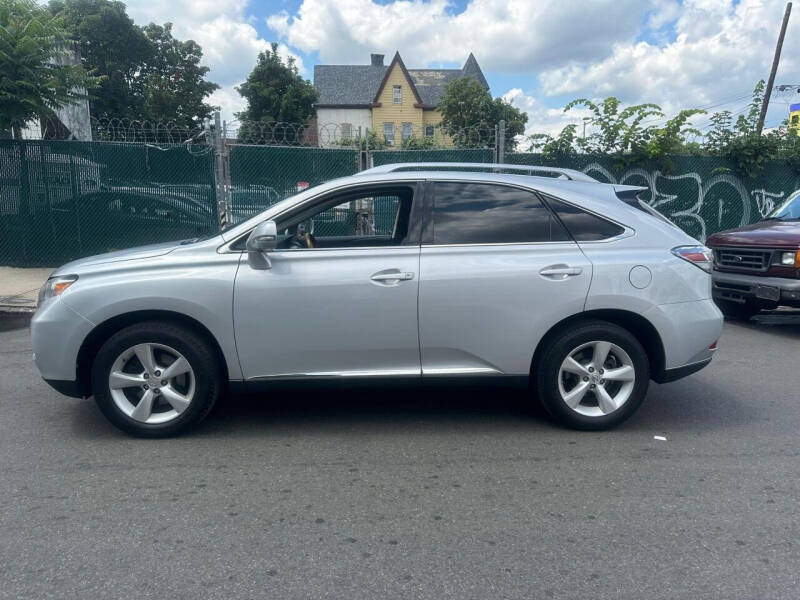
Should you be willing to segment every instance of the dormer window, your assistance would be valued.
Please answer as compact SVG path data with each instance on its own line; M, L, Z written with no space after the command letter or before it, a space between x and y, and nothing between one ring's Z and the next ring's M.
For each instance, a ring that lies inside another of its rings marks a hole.
M392 90L393 92L393 104L402 104L402 86L398 85L394 85Z

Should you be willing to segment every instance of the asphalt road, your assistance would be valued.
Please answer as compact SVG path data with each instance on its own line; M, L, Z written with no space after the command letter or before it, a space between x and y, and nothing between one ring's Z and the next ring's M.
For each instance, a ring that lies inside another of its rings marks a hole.
M713 365L689 379L652 388L643 407L628 423L609 433L579 433L557 428L541 414L520 410L521 393L504 389L364 390L348 394L322 390L275 394L275 398L237 399L220 406L196 432L174 440L146 441L126 437L107 424L91 401L62 398L37 377L26 329L0 333L0 598L328 598L429 599L558 598L798 598L800 574L800 314L791 325L728 325Z

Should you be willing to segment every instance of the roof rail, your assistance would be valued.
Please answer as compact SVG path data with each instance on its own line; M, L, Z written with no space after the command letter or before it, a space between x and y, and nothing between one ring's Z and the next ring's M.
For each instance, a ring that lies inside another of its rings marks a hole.
M498 170L509 171L521 171L535 177L540 173L547 173L556 174L571 181L598 182L597 180L577 170L555 167L518 165L502 163L432 162L410 162L408 163L400 163L388 164L361 171L358 175L396 172L406 170L410 171L432 169L474 169L480 171L494 171Z

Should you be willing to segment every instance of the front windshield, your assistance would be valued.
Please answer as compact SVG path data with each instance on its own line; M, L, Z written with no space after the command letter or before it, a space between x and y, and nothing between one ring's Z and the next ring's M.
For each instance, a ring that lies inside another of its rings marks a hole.
M781 204L774 209L767 217L770 219L779 219L783 220L796 219L800 219L800 191L797 191L792 194Z

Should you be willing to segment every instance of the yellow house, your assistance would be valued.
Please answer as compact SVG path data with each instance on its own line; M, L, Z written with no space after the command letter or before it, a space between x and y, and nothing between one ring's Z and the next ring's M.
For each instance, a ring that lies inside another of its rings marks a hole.
M789 111L790 116L789 119L789 123L790 129L794 130L800 136L800 103L790 104Z
M319 142L321 146L337 145L356 138L360 127L362 137L369 130L390 146L401 147L411 139L436 138L438 143L448 143L436 128L442 118L437 108L439 100L449 81L463 77L474 77L488 89L488 84L474 56L470 54L462 69L408 69L397 52L390 64L384 66L384 54L372 54L370 65L316 65L314 69L314 84L320 96L315 106Z

